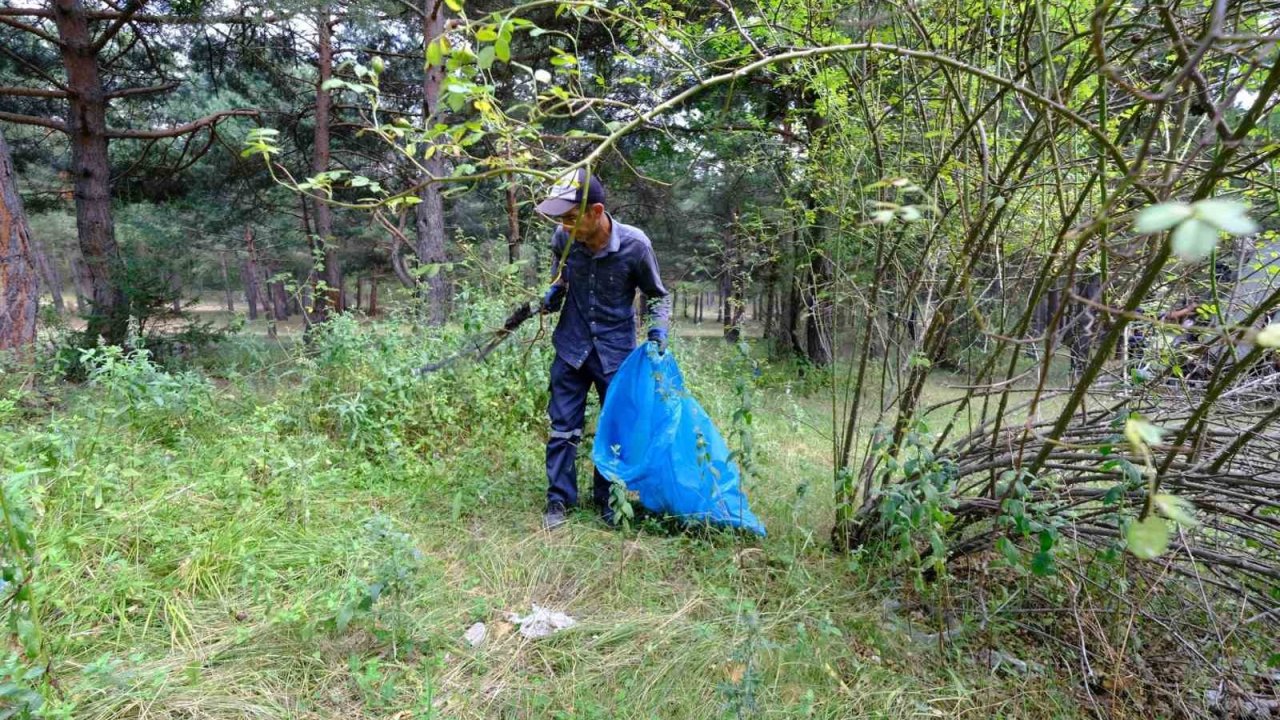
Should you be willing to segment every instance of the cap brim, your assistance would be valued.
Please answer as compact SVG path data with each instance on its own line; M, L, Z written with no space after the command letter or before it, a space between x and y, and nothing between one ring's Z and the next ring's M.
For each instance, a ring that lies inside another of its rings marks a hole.
M558 217L565 214L579 206L579 203L570 199L558 198L550 198L537 205L535 209L539 213L551 217Z

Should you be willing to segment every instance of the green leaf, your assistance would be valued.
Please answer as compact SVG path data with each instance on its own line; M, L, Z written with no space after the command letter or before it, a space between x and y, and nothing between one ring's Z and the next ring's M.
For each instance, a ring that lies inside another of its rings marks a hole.
M1192 208L1188 205L1180 202L1167 202L1151 206L1144 209L1138 214L1133 226L1134 233L1143 234L1149 234L1164 231L1180 223L1194 215Z
M1140 417L1127 418L1124 431L1125 436L1129 443L1136 449L1143 449L1160 442L1162 438L1164 430Z
M1170 534L1167 522L1163 519L1153 515L1142 521L1130 524L1126 532L1126 538L1128 549L1137 557L1143 559L1154 559L1167 550L1170 540Z
M429 66L437 66L442 64L443 56L443 46L438 38L427 45L426 52L426 59Z
M16 622L16 633L21 644L28 657L34 659L38 657L40 653L40 649L39 634L34 623L28 619L20 618Z
M461 13L463 8L463 4L462 0L444 0L446 5L455 13Z
M341 607L335 617L335 625L338 632L344 632L348 626L354 615L355 608L353 603L348 602Z
M499 37L493 45L497 59L505 63L510 61L511 56L510 51L510 39L509 35L503 35Z
M1032 559L1030 569L1034 575L1043 577L1051 575L1055 572L1053 556L1047 552L1039 552L1034 555Z
M931 530L929 536L932 558L937 562L944 562L946 558L946 547L941 535L935 530Z
M1271 323L1257 333L1255 340L1256 344L1265 348L1280 348L1280 323Z
M486 26L481 28L477 31L475 36L477 41L484 42L493 42L498 39L499 35L497 31L492 27Z
M1016 546L1007 537L1002 537L997 540L996 546L998 550L1004 557L1007 563L1014 567L1019 567L1022 561L1021 556Z
M1157 509L1166 517L1184 527L1190 527L1198 524L1193 514L1193 505L1185 499L1171 494L1159 494L1154 497L1154 503Z
M1246 206L1239 202L1228 200L1206 199L1197 202L1192 206L1197 217L1223 231L1235 236L1252 234L1258 232L1259 228L1257 224L1248 217Z
M488 45L480 49L477 59L477 65L482 70L487 70L492 66L496 56L495 47Z
M1102 501L1104 505L1112 505L1117 504L1124 495L1126 488L1125 483L1116 483L1105 494Z
M347 86L346 82L337 78L330 78L322 83L320 89L326 91L343 88Z
M1198 218L1190 218L1179 224L1172 234L1172 246L1173 252L1185 261L1192 262L1201 260L1209 256L1217 246L1219 231L1218 227Z

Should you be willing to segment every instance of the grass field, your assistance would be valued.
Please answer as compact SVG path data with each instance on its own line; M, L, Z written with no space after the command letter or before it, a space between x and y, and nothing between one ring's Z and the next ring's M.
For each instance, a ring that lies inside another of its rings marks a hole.
M268 342L257 325L201 363L205 373L167 372L119 357L89 385L31 392L29 379L10 374L0 442L12 495L23 497L36 526L39 554L33 573L53 685L43 709L52 718L754 718L1075 717L1077 704L1067 683L1048 675L991 672L986 633L961 634L943 647L918 638L934 630L925 618L894 609L910 591L893 567L828 550L832 510L829 397L805 395L784 370L767 370L754 402L755 473L746 483L754 508L771 532L763 541L716 533L676 533L648 523L626 532L607 529L586 509L554 535L540 531L547 343L501 351L485 365L418 382L404 371L457 339L431 340L388 325L347 324L307 357L294 354L290 337ZM692 389L727 434L735 406L736 354L718 340L688 335L674 345ZM506 618L536 604L567 612L578 626L542 640L524 639ZM487 641L472 648L462 636L477 621L487 625ZM947 395L942 376L930 392Z

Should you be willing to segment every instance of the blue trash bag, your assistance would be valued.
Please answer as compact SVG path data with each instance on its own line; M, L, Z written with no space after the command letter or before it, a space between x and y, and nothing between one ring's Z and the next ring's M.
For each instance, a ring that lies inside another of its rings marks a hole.
M593 449L594 466L607 478L624 482L628 490L638 494L640 504L649 511L672 516L690 524L708 524L744 529L765 536L765 528L751 511L741 487L739 468L730 459L728 447L701 405L685 391L682 375L671 351L660 356L645 342L622 363L610 385L598 424Z

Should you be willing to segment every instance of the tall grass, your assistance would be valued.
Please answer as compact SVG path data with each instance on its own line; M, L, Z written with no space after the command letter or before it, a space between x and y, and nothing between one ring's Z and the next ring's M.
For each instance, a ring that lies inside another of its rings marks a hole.
M755 472L747 481L754 506L772 532L766 541L641 525L630 533L608 530L586 510L553 536L540 532L548 343L523 335L484 363L417 379L408 371L455 348L465 333L499 318L502 308L479 301L465 309L459 326L434 336L339 317L304 351L223 348L221 372L165 370L140 353L99 352L88 358L91 379L82 387L32 384L27 376L7 375L0 469L31 509L37 553L29 580L49 662L43 678L24 678L38 661L13 645L0 680L39 692L42 716L60 718L417 718L1028 717L1073 716L1071 695L1052 679L997 676L964 651L919 644L883 602L894 575L871 562L828 554L824 537L833 498L821 400L803 396L784 373L767 370L754 418ZM675 340L691 388L725 429L731 424L742 363L717 341ZM580 621L576 628L542 640L526 640L507 620L506 612L527 612L534 603L566 611ZM471 623L487 622L489 639L472 649L461 637ZM12 600L2 607L13 628L20 609Z

